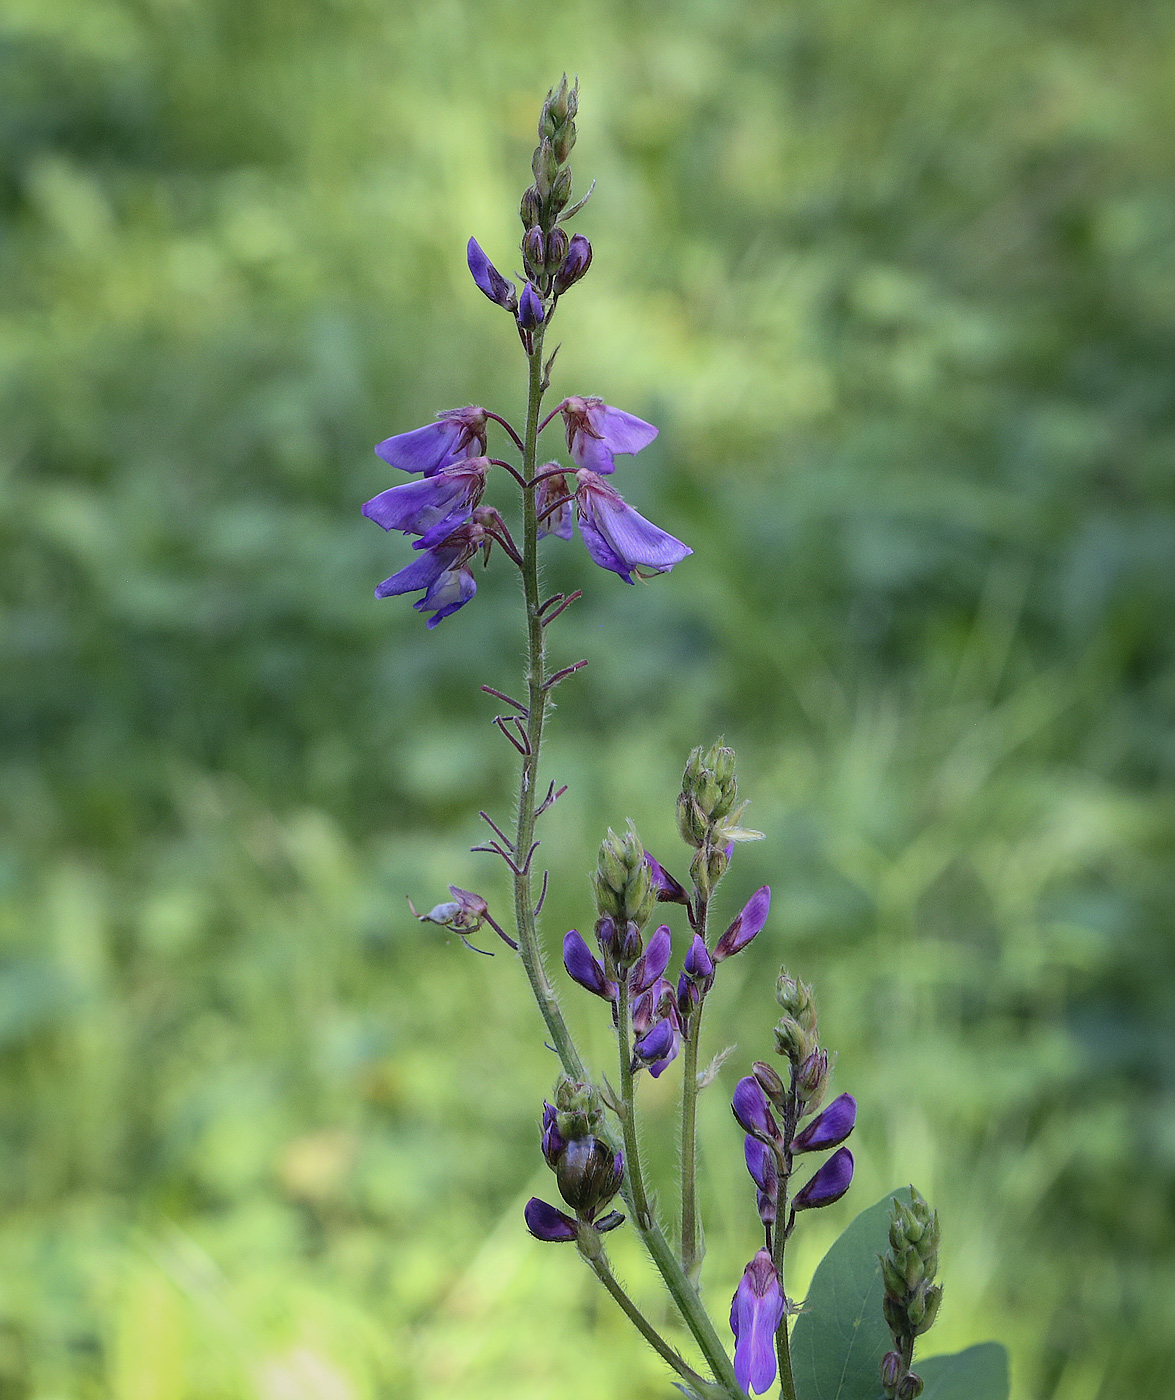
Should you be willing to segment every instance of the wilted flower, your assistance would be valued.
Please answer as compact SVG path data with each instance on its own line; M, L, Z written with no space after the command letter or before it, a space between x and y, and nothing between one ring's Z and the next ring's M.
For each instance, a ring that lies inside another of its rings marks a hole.
M654 440L658 433L658 428L635 416L606 404L597 397L570 396L559 406L564 418L568 449L577 466L605 475L614 471L614 454L635 454Z
M619 494L594 471L582 469L577 472L575 499L580 530L589 553L596 564L617 574L631 584L633 570L642 567L665 573L694 551L674 537L656 527L625 502Z
M573 533L572 499L564 473L553 470L559 466L557 462L547 462L538 473L542 477L535 489L535 503L538 522L538 539L549 534L557 536L565 540L571 540ZM544 476L548 471L552 474Z
M402 471L430 476L453 463L485 454L487 413L479 406L467 406L438 414L438 421L408 432L393 436L377 444L374 452L388 464Z
M515 286L497 271L475 239L470 237L467 247L467 258L469 269L476 284L491 301L509 311L514 312L519 304Z
M766 1249L760 1249L747 1266L732 1301L730 1323L736 1342L734 1365L737 1382L748 1392L763 1393L771 1387L776 1376L775 1333L784 1315L785 1301L771 1256Z
M477 894L451 884L448 889L453 899L434 906L427 914L418 914L409 898L409 907L414 915L422 922L430 922L447 928L456 933L468 947L473 947L468 941L467 935L476 933L485 922L512 948L516 949L517 945L496 922L489 913L487 901Z

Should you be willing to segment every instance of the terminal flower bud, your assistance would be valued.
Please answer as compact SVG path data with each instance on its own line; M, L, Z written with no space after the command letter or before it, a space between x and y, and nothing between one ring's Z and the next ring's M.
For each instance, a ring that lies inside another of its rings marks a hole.
M853 1132L857 1109L856 1100L848 1094L841 1094L793 1140L792 1148L793 1152L821 1151L838 1146Z
M577 233L571 237L567 253L555 274L554 287L556 294L561 295L584 276L590 267L592 256L592 250L589 240L584 236Z
M476 284L486 297L496 304L511 312L515 311L518 304L517 293L514 285L500 274L474 239L470 237L467 247L467 260L470 272Z
M840 1199L848 1190L852 1180L854 1161L850 1150L842 1147L828 1159L792 1200L795 1211L826 1206Z
M517 315L518 325L524 330L528 331L536 329L544 320L545 314L541 298L533 283L528 281L523 291L519 302Z
M625 834L619 835L610 829L601 845L593 881L599 916L612 918L619 924L623 921L636 923L638 936L636 949L633 953L627 930L622 931L618 962L628 962L628 954L632 952L632 960L640 956L639 933L652 914L655 900L649 869L644 859L644 851L636 832L630 828Z
M737 1382L745 1391L761 1394L773 1385L776 1375L775 1333L784 1315L785 1301L770 1253L765 1249L760 1249L746 1268L732 1301L730 1324L736 1343L734 1363Z
M741 951L756 937L765 924L770 909L771 887L763 886L754 893L719 940L714 950L713 956L715 964Z

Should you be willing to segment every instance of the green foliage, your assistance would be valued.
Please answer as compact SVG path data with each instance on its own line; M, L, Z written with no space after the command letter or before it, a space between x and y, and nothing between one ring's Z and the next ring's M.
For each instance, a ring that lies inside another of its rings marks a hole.
M723 733L740 754L740 790L765 841L738 849L715 922L769 881L774 917L754 946L726 965L706 1011L713 1049L738 1042L725 1074L768 1050L779 962L816 987L838 1081L861 1102L854 1195L917 1179L944 1217L942 1346L1007 1339L1017 1400L1125 1400L1162 1393L1175 1362L1175 1044L1173 646L1175 503L1174 11L1159 0L1109 10L1088 0L578 2L535 12L502 0L9 0L0 23L0 1111L0 1390L6 1396L153 1399L664 1394L665 1383L567 1259L522 1235L520 1205L537 1185L536 1115L553 1070L512 960L475 958L409 917L456 883L502 900L470 814L509 801L512 766L478 682L513 690L520 648L513 580L492 569L472 605L429 636L407 606L370 597L406 554L356 510L389 482L370 445L472 398L514 414L523 395L508 322L469 284L462 253L471 232L508 268L540 97L563 69L580 76L576 179L600 183L579 223L597 248L590 277L561 303L555 391L595 392L661 425L660 439L617 475L627 497L696 550L669 578L629 590L551 540L550 582L588 594L551 632L557 656L592 664L560 689L549 774L572 786L545 821L549 942L592 919L586 872L603 832L630 817L669 870L685 874L672 808L685 754ZM758 1230L720 1083L700 1103L708 1294L721 1314ZM852 1196L795 1232L796 1292L852 1206ZM671 1074L647 1090L650 1151L673 1143ZM568 1013L590 1041L597 1007L568 992ZM533 1345L536 1332L564 1338L575 1372ZM639 1295L646 1275L617 1232L620 1264Z
M859 1215L834 1243L816 1270L805 1303L792 1331L791 1349L798 1400L877 1400L882 1393L878 1366L893 1343L882 1314L883 1285L879 1258L887 1244L892 1200L911 1201L909 1189L890 1193ZM924 1362L915 1351L914 1369L925 1381L923 1395L935 1400L1008 1400L1007 1351L998 1343L985 1343L953 1355L936 1357Z

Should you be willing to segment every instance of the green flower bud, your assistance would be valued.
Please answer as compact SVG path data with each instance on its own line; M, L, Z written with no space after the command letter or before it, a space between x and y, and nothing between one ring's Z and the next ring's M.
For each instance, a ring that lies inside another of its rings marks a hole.
M556 1124L561 1135L567 1139L587 1136L598 1130L604 1122L604 1110L598 1089L588 1082L576 1081L563 1076L557 1084L554 1097L556 1112Z
M551 209L556 212L561 211L569 201L572 188L573 178L571 170L565 167L554 178L549 197L549 204Z
M811 987L793 978L787 973L785 968L781 968L776 987L776 1000L787 1016L794 1018L808 1031L814 1031L817 1024L815 1001Z
M535 150L532 161L532 168L538 193L546 201L550 195L559 172L558 164L550 139L544 139Z
M918 1375L909 1371L903 1378L898 1387L897 1394L898 1400L916 1400L921 1395L923 1388L923 1381Z
M708 829L706 819L700 808L691 796L684 792L678 799L677 808L678 829L683 840L687 845L700 849L705 843Z
M536 187L530 186L523 194L520 206L520 218L525 229L529 229L540 224L542 215L542 207L541 198Z
M904 1296L906 1286L904 1272L899 1269L892 1255L888 1254L880 1256L884 1286L888 1294L898 1297Z
M937 1316L941 1302L943 1290L941 1285L931 1285L925 1291L925 1314L922 1321L917 1326L915 1335L920 1335L929 1330Z
M815 1037L792 1017L784 1017L774 1029L777 1053L788 1058L796 1066L802 1064L815 1049Z
M601 845L593 883L600 917L611 917L619 923L633 922L642 929L652 915L656 896L640 839L631 826L624 835L619 835L610 829Z

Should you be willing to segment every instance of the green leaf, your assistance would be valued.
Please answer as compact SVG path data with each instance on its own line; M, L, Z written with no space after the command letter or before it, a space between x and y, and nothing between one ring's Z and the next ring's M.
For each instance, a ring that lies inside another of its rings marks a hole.
M881 1395L879 1368L882 1357L893 1344L882 1313L883 1288L879 1257L886 1247L892 1199L911 1201L908 1187L888 1193L883 1199L859 1215L834 1243L816 1270L804 1309L795 1322L790 1346L798 1400L878 1400Z
M951 1355L932 1357L922 1362L915 1353L914 1369L922 1378L925 1384L921 1400L1008 1400L1009 1390L1008 1358L1006 1350L1000 1343L986 1342Z

